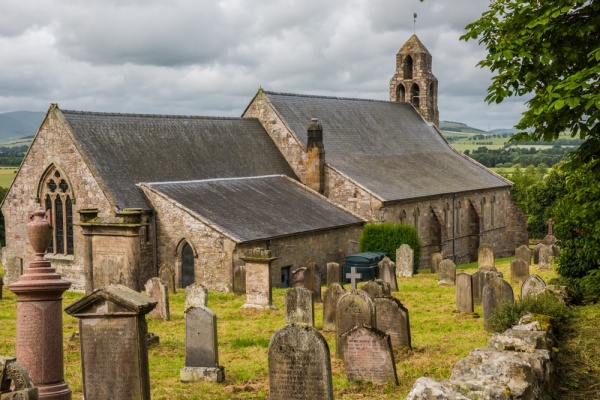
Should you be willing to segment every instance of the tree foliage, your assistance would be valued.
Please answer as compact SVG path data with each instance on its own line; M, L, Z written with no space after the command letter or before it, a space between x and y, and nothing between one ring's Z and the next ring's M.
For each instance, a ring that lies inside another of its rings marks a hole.
M416 273L420 264L421 254L421 243L418 235L414 227L409 225L388 223L370 223L365 225L359 241L359 250L362 252L370 251L387 253L392 261L396 262L396 250L403 244L407 244L413 249L413 264L414 272Z
M516 127L523 132L515 136L515 140L556 140L561 132L569 132L574 137L578 136L586 141L571 155L571 167L577 167L600 158L600 2L596 0L555 0L551 1L535 0L492 0L488 11L482 14L481 18L466 27L467 31L460 39L467 40L477 39L487 48L488 54L478 65L489 68L494 75L488 90L487 101L498 103L511 96L528 96L527 109ZM595 163L595 172L600 174L600 163Z

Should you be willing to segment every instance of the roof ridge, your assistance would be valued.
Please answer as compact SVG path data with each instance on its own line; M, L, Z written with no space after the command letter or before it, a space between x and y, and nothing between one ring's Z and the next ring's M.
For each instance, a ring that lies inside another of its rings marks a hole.
M154 186L170 184L198 183L221 181L248 180L255 179L261 179L277 177L286 177L286 175L280 174L272 174L270 175L262 175L242 177L213 178L192 180L172 181L145 182L140 182L135 185L138 186L145 184L150 186Z
M183 115L161 114L128 113L108 112L82 111L72 110L60 110L64 114L88 115L93 116L103 116L126 117L160 118L185 119L192 119L215 120L251 120L252 118L235 117L215 116L203 116Z
M267 94L280 95L299 97L312 98L326 99L339 100L362 101L384 103L391 103L396 104L396 102L392 102L388 100L369 99L348 97L329 96L319 95L302 94L285 92L280 92L268 91L264 90L263 92Z

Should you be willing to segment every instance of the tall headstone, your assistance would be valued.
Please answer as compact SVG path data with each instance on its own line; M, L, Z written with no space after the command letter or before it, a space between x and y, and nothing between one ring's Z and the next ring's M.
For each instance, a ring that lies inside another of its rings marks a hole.
M374 280L372 280L363 284L360 289L366 293L373 299L384 294L391 294L389 293L385 293L384 286L383 284Z
M327 286L329 287L331 284L336 283L341 284L342 280L341 275L342 271L339 263L331 262L327 264Z
M396 266L394 262L388 257L384 257L378 264L379 272L379 276L382 280L390 285L390 291L394 292L398 292L398 285L396 277Z
M552 261L554 257L554 255L553 250L551 245L543 245L539 250L539 257L538 268L541 269L551 269L552 267Z
M510 262L511 282L514 283L521 283L530 275L529 268L529 264L525 261L519 258L516 258Z
M307 269L306 267L302 267L292 271L291 278L291 286L294 287L307 287L306 282Z
M336 312L336 354L338 358L342 359L342 349L340 345L340 335L349 330L355 326L359 326L363 324L370 326L375 326L375 310L373 301L368 294L361 290L352 290L343 294L338 300Z
M526 278L521 287L521 300L529 296L535 295L541 291L546 285L545 281L541 277L537 275L533 274Z
M184 312L193 307L207 307L208 293L208 289L202 284L197 282L187 286L185 289L185 293Z
M160 268L158 273L159 277L168 288L169 292L175 294L176 292L175 275L174 271L169 264L163 264Z
M458 312L474 313L474 308L473 283L471 275L464 273L460 273L456 275L456 307Z
M520 259L526 262L528 266L531 264L531 260L532 252L527 245L520 245L515 251L515 257L516 259Z
M11 399L18 400L38 400L38 388L36 388L29 374L25 368L16 362L16 357L0 356L0 397L7 400Z
M539 264L539 253L541 248L545 246L543 243L539 243L534 247L533 252L533 261L535 265Z
M403 244L396 250L396 272L397 276L404 277L412 277L414 272L414 252L412 248L407 244Z
M244 264L239 264L235 263L233 269L233 287L234 293L239 294L245 294L246 290L246 269Z
M170 316L168 290L160 278L151 278L146 282L145 287L146 295L150 298L157 302L157 305L148 315L149 318L154 318L163 319L169 322Z
M305 287L311 291L313 296L313 301L316 303L322 303L321 280L321 276L319 267L314 262L310 262L307 268L308 275L306 276Z
M481 304L482 300L482 296L483 288L489 281L496 277L502 278L503 276L502 272L483 270L478 270L471 276L472 280L474 304Z
M143 399L150 399L150 390L147 343L146 339L147 327L145 316L157 305L155 301L123 285L109 285L97 289L64 309L69 314L79 319L80 345L83 380L83 394L86 400L127 398L132 400Z
M487 331L490 329L489 321L495 309L503 302L514 302L514 294L511 285L505 280L501 278L495 277L484 286L482 294L482 302L484 321L484 325Z
M448 259L444 259L438 266L438 284L443 285L449 285L454 286L456 279L456 266L453 261Z
M271 263L277 258L272 256L271 251L258 248L246 251L244 256L240 258L246 263L246 302L241 308L276 309L272 302L271 273Z
M480 269L489 270L493 268L495 269L495 265L494 252L492 246L486 244L482 244L478 250L478 268Z
M346 292L342 285L338 283L332 283L326 290L324 294L323 309L323 322L322 327L323 331L328 331L335 332L336 315L337 303L340 297Z
M442 253L436 252L438 253L432 253L431 256L431 273L437 273L439 264L443 259L443 257Z
M333 388L330 356L328 344L322 335L312 327L308 326L287 325L275 333L270 342L268 352L269 384L270 389L269 398L273 400L295 400L314 399L333 400Z
M7 288L17 296L16 346L15 351L17 360L29 373L38 391L40 399L69 400L73 397L71 390L64 380L62 305L62 294L71 286L70 282L63 280L44 256L51 240L52 230L49 223L51 215L40 208L32 213L28 213L27 234L36 257L29 263L29 269Z
M392 296L384 295L374 299L376 322L377 329L381 330L390 336L391 342L393 347L404 347L411 348L411 339L409 317L408 311L399 300Z
M289 325L294 324L298 324L314 326L314 305L312 293L307 289L300 287L293 287L285 291L285 323Z
M22 274L23 276L23 259L20 257L8 257L5 262L4 266L5 272L4 280L6 284L9 284L17 281Z
M216 314L208 308L200 306L188 309L185 314L186 328L186 348L185 365L180 371L180 381L185 382L205 381L216 382L222 382L224 379L224 368L218 365L218 352L217 325Z
M373 382L379 384L393 384L398 385L398 381L393 351L390 338L386 333L374 328L362 325L356 326L341 335L340 340L343 351L343 359L347 377L349 381L364 381Z

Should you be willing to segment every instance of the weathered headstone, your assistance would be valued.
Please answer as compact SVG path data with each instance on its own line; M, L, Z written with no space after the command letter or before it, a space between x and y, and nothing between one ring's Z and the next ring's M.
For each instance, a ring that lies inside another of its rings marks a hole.
M438 253L432 253L431 256L431 265L430 269L431 273L437 273L439 264L443 259L443 257L442 253L436 252Z
M539 264L539 253L541 248L545 246L543 243L539 243L534 247L533 252L533 261L535 265Z
M366 381L381 384L385 384L392 383L398 385L398 381L395 364L393 351L390 338L386 333L374 328L362 325L356 326L341 335L340 340L343 351L343 359L347 377L349 381Z
M306 278L310 279L311 285L306 284L309 281L305 281L306 286L307 289L311 290L313 297L313 302L318 303L322 303L322 297L321 286L322 280L321 276L320 269L314 262L310 262L307 268L307 271L310 271Z
M377 329L381 330L390 336L391 342L393 347L404 347L411 348L411 341L409 317L408 311L399 300L392 296L384 295L374 299L376 322Z
M482 296L483 288L490 280L496 277L502 278L503 276L502 272L483 270L479 270L471 275L473 288L473 296L475 304L481 304L482 300Z
M153 309L157 302L123 285L109 285L97 289L66 308L67 313L79 319L80 344L83 381L83 394L86 400L127 399L150 399L148 356L146 339L147 327L145 315Z
M180 381L185 382L205 381L216 382L222 382L224 379L224 368L218 365L218 352L217 325L216 314L208 308L201 306L188 308L185 314L186 330L186 348L185 365L180 371Z
M11 399L18 400L38 400L38 390L35 386L29 374L25 368L16 362L16 357L0 356L0 397L7 400Z
M246 290L246 270L245 265L241 264L236 264L233 268L233 287L234 293L239 294L245 294Z
M292 271L291 278L291 287L305 287L306 289L306 279L307 269L306 267L302 267Z
M327 264L327 286L329 287L331 284L336 283L341 284L342 282L341 275L342 271L339 263L331 262Z
M202 284L197 282L187 286L185 289L185 293L184 312L185 312L192 307L207 307L208 293L208 289Z
M164 264L159 268L158 276L168 288L169 293L176 293L175 273L169 264Z
M300 324L314 326L314 305L312 293L307 289L300 287L293 287L285 291L285 321L287 325L296 324Z
M443 285L449 285L454 286L456 279L456 268L455 263L448 259L444 259L438 266L438 284Z
M374 280L372 280L363 284L360 288L361 290L365 292L373 299L386 293L384 292L384 288L383 284Z
M456 275L456 305L457 311L461 312L474 313L474 308L473 283L471 275L464 273L460 273Z
M543 245L539 250L539 257L538 268L541 269L551 269L552 267L552 261L554 257L552 246L548 245Z
M414 252L411 247L407 244L403 244L396 250L396 272L397 276L406 277L412 277L414 272Z
M379 272L379 276L382 280L390 285L390 291L394 292L398 292L398 286L396 276L396 266L394 262L388 257L384 257L383 260L378 263Z
M339 339L340 335L355 326L359 326L363 324L371 326L375 326L375 310L373 302L370 296L365 292L361 290L352 290L343 294L338 300L336 312L336 354L338 358L342 359L342 350Z
M516 259L520 259L524 261L529 265L531 264L531 260L532 252L527 245L520 245L515 251L515 257Z
M316 399L333 400L333 388L330 356L328 344L321 334L311 326L304 326L288 325L275 333L270 342L268 351L269 385L270 389L269 398L273 400L293 400Z
M5 279L6 285L17 281L22 274L23 276L23 259L20 257L8 257L6 261L4 266L5 272L4 281Z
M529 296L534 295L540 292L546 285L545 281L539 276L534 274L527 277L523 283L521 287L521 300Z
M478 250L478 268L481 269L488 270L495 266L494 252L492 246L486 244L482 244Z
M241 259L245 262L246 268L246 302L241 308L273 309L277 309L272 303L271 270L271 263L277 258L272 256L271 250L256 248L257 249L247 250Z
M338 283L332 283L326 290L324 294L323 309L323 322L322 327L323 331L335 331L336 315L337 303L340 297L346 292L342 285Z
M510 264L511 280L512 283L522 283L529 275L529 264L525 261L519 258L515 258L517 259L512 260Z
M160 278L150 278L145 284L146 295L157 302L157 305L148 315L149 318L154 318L163 319L169 322L170 317L168 290Z
M490 329L489 321L495 309L503 302L514 302L514 294L511 285L505 280L501 278L495 277L484 286L482 294L482 302L484 321L484 325L487 331Z

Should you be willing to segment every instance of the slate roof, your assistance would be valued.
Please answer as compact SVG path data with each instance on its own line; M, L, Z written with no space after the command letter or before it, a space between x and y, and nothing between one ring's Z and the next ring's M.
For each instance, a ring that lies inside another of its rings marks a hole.
M465 156L453 150L438 131L424 120L410 104L384 101L315 96L270 92L264 91L266 96L286 124L306 147L307 140L306 127L312 118L318 118L323 127L323 137L326 163L368 190L383 201L399 201L442 194L455 193L509 186L508 182Z
M258 121L254 119L126 114L95 113L62 110L63 115L70 126L77 144L113 195L119 209L128 208L151 209L146 198L136 184L141 182L174 181L242 177L279 174L297 178L293 171Z
M301 184L285 176L265 176L264 177L206 180L201 181L148 183L147 186L178 203L204 220L219 228L222 232L240 243L249 242L352 225L363 224L361 219L333 204Z

